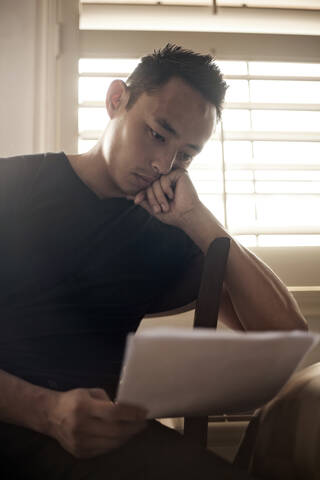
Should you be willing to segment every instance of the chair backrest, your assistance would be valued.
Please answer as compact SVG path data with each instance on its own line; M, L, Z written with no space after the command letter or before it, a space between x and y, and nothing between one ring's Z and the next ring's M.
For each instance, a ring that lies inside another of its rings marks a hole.
M194 328L204 327L207 328L216 328L217 324L220 301L224 278L230 245L230 238L221 237L214 240L209 247L205 259L199 292L194 317ZM207 445L208 417L186 417L184 420L184 435L192 442L205 446Z

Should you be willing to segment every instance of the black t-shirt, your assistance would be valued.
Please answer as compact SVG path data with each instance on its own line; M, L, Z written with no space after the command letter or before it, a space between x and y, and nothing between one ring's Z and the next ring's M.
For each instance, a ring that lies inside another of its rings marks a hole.
M139 206L124 198L99 199L76 175L64 153L49 153L0 159L0 342L0 368L40 385L63 390L80 386L99 386L112 390L117 382L127 333L136 329L141 319L158 296L179 279L193 256L199 253L198 248L181 230L161 223Z

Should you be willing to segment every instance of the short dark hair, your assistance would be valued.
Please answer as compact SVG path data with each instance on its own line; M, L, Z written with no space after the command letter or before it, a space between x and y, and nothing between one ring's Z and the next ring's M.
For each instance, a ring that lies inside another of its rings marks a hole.
M183 48L174 44L167 44L163 49L155 50L154 53L143 57L138 65L126 81L130 95L129 101L127 105L127 110L131 107L143 92L150 93L165 84L173 77L179 77L201 93L204 97L216 107L218 119L220 119L222 107L226 91L228 87L219 68L214 62L214 58L210 55L203 55Z

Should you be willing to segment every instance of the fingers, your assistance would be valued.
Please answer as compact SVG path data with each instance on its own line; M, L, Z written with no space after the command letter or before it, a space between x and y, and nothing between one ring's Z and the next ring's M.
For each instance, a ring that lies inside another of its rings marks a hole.
M107 393L103 389L97 388L88 389L88 393L92 398L103 401L103 403L98 402L94 404L95 409L97 409L95 416L101 415L105 418L109 418L116 421L135 421L144 420L147 414L147 410L142 407L134 405L126 404L114 404L111 400ZM106 410L106 404L108 407Z
M97 423L92 425L92 433L95 432L97 433L91 438L103 438L107 439L111 441L117 441L121 442L140 432L145 429L147 425L147 421L134 421L136 422L118 421L106 422L103 429L100 428L101 424L98 425L99 420L93 420Z
M152 215L156 214L161 212L161 208L153 192L152 187L150 187L146 190L144 190L138 193L135 198L134 203L138 204L146 210Z
M139 192L134 198L134 203L136 204L140 204L144 201L146 197L145 190L143 190Z
M158 180L154 181L147 189L139 192L134 199L135 204L139 204L151 214L156 215L171 212L172 208L171 202L174 202L176 193L176 188L180 178L186 176L187 172L182 169L175 169L168 174L160 176Z
M174 192L173 187L174 183L172 177L171 177L167 175L163 175L165 176L161 176L159 180L161 185L161 187L166 196L171 200L175 199L174 198Z
M96 398L96 401L90 404L90 415L92 418L99 419L99 421L116 422L136 422L145 420L147 415L147 410L142 407L133 405L123 404L115 404L109 400L107 401L100 398Z
M113 420L118 421L128 421L126 422L134 421L132 422L138 421L142 421L146 419L148 413L146 409L140 406L124 404L120 404L116 403L113 410L112 415Z
M146 417L147 411L141 407L132 405L113 403L103 389L77 389L65 394L65 408L55 437L65 449L78 458L88 458L99 454L100 453L105 453L124 444L133 436L141 432L147 425Z
M165 213L170 211L170 200L174 200L174 192L171 181L167 176L163 176L158 180L156 181L147 189L138 193L135 198L135 203L140 205L147 209L149 213L156 214L163 212ZM146 208L147 204L149 208Z
M148 423L142 422L144 423L131 425L124 428L122 425L117 428L113 426L113 428L108 428L103 434L94 436L86 434L77 439L69 448L68 451L78 458L91 458L111 451L122 446L126 443L133 437L143 431L146 427Z
M151 208L153 212L153 213L157 214L161 212L161 205L158 200L153 190L153 185L146 190L146 193L147 199Z
M173 192L167 178L161 177L160 178L160 179L152 184L152 190L154 197L157 202L157 206L160 211L164 212L168 212L170 209L169 198L173 198ZM169 195L167 195L167 192L169 192Z
M112 404L111 402L104 405L104 415L92 417L83 430L79 429L75 438L76 442L72 446L72 453L79 458L90 458L107 452L120 447L126 443L131 438L144 430L147 426L146 415L147 413L145 409L129 405Z
M106 391L100 388L89 388L88 391L89 395L93 398L99 399L111 402L111 400Z

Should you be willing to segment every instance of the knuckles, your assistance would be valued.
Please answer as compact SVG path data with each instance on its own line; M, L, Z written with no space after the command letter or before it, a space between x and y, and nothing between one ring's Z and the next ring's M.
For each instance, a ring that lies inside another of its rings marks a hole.
M88 407L88 400L84 392L79 392L79 394L74 398L72 408L71 416L74 421L83 417Z

